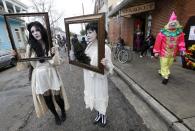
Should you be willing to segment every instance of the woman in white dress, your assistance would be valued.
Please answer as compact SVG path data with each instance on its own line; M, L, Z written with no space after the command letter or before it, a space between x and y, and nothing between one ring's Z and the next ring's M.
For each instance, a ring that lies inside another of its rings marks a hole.
M51 60L44 60L42 59L38 61L31 61L30 64L32 71L33 72L29 75L32 75L31 79L31 83L33 98L36 113L38 117L40 117L44 115L48 109L51 111L55 118L56 125L60 125L63 120L64 122L66 118L66 114L65 109L69 109L66 96L64 87L60 76L55 66L60 64L61 63L60 58L58 52L54 50L56 48L52 48L52 53L50 53L49 49L49 45L47 32L46 30L40 22L36 21L29 24L28 24L27 28L29 32L29 37L26 54L25 58L42 57L49 56L53 56ZM55 106L57 105L60 107L61 111L61 119L59 116L57 112ZM18 69L22 69L20 68L25 66L23 62L19 62L17 66Z
M93 107L97 112L97 115L93 123L96 124L100 123L100 126L104 127L106 124L106 108L107 110L109 96L108 95L108 84L107 77L108 73L112 73L113 71L113 67L114 67L111 60L111 52L110 48L106 45L105 46L105 58L102 59L101 62L104 65L105 69L105 73L104 75L91 71L84 69L84 99L86 106L86 108L90 108L92 111ZM97 66L98 66L98 42L97 38L98 30L98 24L96 23L89 23L86 27L88 43L88 45L85 50L86 55L91 58L90 65Z

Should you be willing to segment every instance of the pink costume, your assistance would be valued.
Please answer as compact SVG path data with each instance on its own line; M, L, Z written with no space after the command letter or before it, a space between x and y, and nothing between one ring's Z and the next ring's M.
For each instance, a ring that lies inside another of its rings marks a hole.
M159 70L159 74L166 80L162 80L165 81L161 83L166 84L167 84L170 71L169 69L172 64L174 60L174 57L176 57L178 50L182 52L185 51L184 33L182 32L182 28L177 20L177 17L174 12L173 12L170 18L169 22L158 34L156 38L155 44L153 50L154 53L158 53L160 57L160 63L161 69Z
M179 32L181 33L177 36L167 36L161 32L157 35L153 51L155 53L159 53L160 57L175 57L178 51L179 48L179 51L185 51L184 34L183 32Z

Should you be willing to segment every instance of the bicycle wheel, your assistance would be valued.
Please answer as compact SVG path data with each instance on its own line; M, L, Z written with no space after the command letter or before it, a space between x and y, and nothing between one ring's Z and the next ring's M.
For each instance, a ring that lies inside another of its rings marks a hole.
M129 57L129 55L127 51L125 50L121 50L118 54L118 61L122 63L126 63Z

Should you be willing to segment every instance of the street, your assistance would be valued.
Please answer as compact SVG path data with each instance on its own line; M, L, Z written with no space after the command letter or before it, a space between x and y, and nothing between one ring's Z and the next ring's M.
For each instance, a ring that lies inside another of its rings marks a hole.
M72 0L68 1L56 0L0 0L0 131L195 131L195 78L195 7L195 0L161 0L79 0ZM29 79L29 69L17 71L17 62L23 62L27 60L28 62L32 60L31 64L35 69L33 73L32 88ZM60 96L64 96L62 89L65 88L68 101L69 108L66 112L66 120L64 121L65 113L63 109L64 105L63 101L56 92L51 93L56 97L51 97L49 89L53 91L58 91L61 85ZM106 77L100 75L93 77L93 73L89 72L85 74L85 88L84 85L84 75L82 67L99 73L105 70L111 71L113 66L114 74L108 76L108 82ZM86 109L84 98L84 88L86 96L89 96L90 107L99 107L100 116L95 110ZM41 111L45 112L44 105L46 104L50 110L41 118L37 118L37 106L40 101ZM105 127L93 124L96 117L96 121L101 118L102 126L105 124L104 117L108 121ZM52 98L61 107L57 109L57 114L53 105ZM50 64L57 65L58 72L56 72ZM104 105L107 104L107 97L109 99L105 117L105 110ZM63 64L59 65L61 62L68 60L70 64ZM99 104L93 101L94 98L99 98ZM60 74L62 81L57 78ZM93 98L89 94L95 94ZM58 114L61 118L62 122L61 124ZM88 94L86 90L90 90ZM38 94L42 94L40 98Z
M58 68L62 77L66 90L70 106L70 108L67 112L67 118L65 122L60 126L55 125L55 122L53 116L50 112L47 112L47 115L41 118L37 118L35 112L33 104L30 84L28 81L28 70L18 72L15 67L0 72L0 126L2 131L14 131L18 130L25 131L62 131L60 130L75 131L77 130L82 131L94 131L98 130L115 131L149 131L142 119L136 112L134 108L126 99L121 93L112 81L109 78L109 105L107 109L108 122L105 128L100 127L92 123L97 113L93 110L91 113L90 109L86 109L84 104L83 93L84 88L83 85L83 73L82 69L74 66L62 65Z

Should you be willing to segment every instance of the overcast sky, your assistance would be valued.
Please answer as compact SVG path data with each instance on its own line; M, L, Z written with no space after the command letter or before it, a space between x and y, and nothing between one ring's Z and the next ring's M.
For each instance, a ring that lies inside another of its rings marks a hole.
M84 12L85 16L87 14L93 14L94 8L94 4L95 0L52 0L54 1L53 8L53 9L57 10L57 12L61 13L61 12L63 13L63 17L59 20L59 25L64 31L64 18L69 17L82 15L83 14L82 9L82 3L83 1L84 8ZM31 4L30 0L20 0L20 1L28 6L32 5ZM45 1L49 1L51 0L47 0Z

